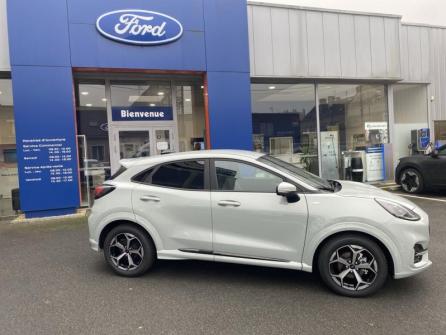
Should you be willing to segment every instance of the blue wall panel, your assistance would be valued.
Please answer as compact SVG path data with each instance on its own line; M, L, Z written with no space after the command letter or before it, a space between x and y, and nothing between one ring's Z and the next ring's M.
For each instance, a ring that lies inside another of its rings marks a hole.
M207 76L208 80L208 91L211 145L212 149L239 149L252 150L252 120L250 94L250 78L249 73L227 72L208 72Z
M11 59L11 65L36 65L59 66L70 66L70 60L66 2L59 0L30 1L28 0L8 0L7 6L9 39Z
M95 25L97 18L104 13L115 10L128 9L143 9L160 12L174 17L182 23L185 31L204 31L203 14L203 0L164 0L160 1L136 0L116 0L112 1L108 0L68 0L69 23L81 23Z
M205 16L207 71L214 71L250 72L249 55L247 11L246 0L220 0L208 1L204 0Z
M199 31L186 31L183 35L177 42L163 45L147 47L130 45L117 42L106 38L99 34L94 25L80 24L70 24L70 31L72 67L79 67L135 69L185 70L206 71L205 54L204 33Z
M66 67L13 66L12 75L15 121L17 141L17 150L22 211L29 212L27 216L39 216L39 211L43 217L47 215L46 210L63 210L72 211L79 206L78 175L73 100L72 77L71 69ZM61 177L60 181L51 181L52 178ZM59 174L51 171L57 169L61 170ZM66 160L61 160L63 155ZM67 173L70 168L72 173ZM67 180L70 175L72 180ZM67 160L69 155L71 159Z

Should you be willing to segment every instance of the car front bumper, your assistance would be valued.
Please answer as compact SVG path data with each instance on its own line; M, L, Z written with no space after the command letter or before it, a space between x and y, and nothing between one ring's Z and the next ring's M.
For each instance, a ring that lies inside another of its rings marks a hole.
M411 222L407 221L403 222L399 219L398 230L394 230L394 236L400 251L400 255L399 264L395 264L395 269L394 278L397 279L409 277L415 275L424 271L430 267L432 263L429 259L429 255L428 251L430 235L429 230L429 219L427 214L419 208L415 208L414 211L421 217L420 221ZM419 255L420 259L415 260L415 255ZM415 247L416 245L421 248L418 252Z

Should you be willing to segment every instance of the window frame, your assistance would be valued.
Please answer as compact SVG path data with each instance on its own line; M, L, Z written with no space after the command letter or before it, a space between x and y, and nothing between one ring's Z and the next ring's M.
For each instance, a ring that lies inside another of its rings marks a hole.
M165 162L157 164L147 168L140 172L136 174L131 178L131 182L142 185L156 187L179 190L184 191L191 191L204 192L202 191L210 192L210 176L209 172L210 170L209 163L210 165L209 159L205 158L196 158L194 159L184 159ZM204 185L203 189L198 189L180 188L168 186L158 185L152 183L152 178L155 173L162 167L168 165L178 163L187 162L190 161L204 161ZM146 173L151 170L149 177L149 181L145 182L139 181L135 179Z
M302 187L296 184L296 183L285 176L255 163L239 159L227 158L211 158L210 161L210 183L211 189L210 187L211 192L219 192L226 193L230 192L235 193L249 193L272 194L276 194L276 192L245 191L229 190L218 190L218 184L215 163L215 161L227 161L249 165L266 172L274 175L282 179L282 182L287 182L292 184L296 186L298 193L303 193Z

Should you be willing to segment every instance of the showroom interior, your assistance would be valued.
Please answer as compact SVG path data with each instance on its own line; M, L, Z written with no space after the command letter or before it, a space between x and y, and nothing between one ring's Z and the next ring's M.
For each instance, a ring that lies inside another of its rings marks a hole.
M446 28L426 25L403 23L400 16L389 14L373 14L264 4L240 1L236 18L245 29L241 34L248 50L239 54L246 77L226 77L216 85L209 66L192 65L185 71L166 71L156 64L142 68L138 57L150 54L153 48L166 48L182 41L155 47L138 47L137 61L116 61L116 65L81 66L69 63L68 77L73 98L67 103L75 106L63 116L75 118L72 136L75 143L76 183L71 190L79 200L73 207L88 207L91 203L91 190L119 169L119 159L141 157L171 152L220 148L243 148L267 153L328 179L343 179L371 183L384 183L392 180L395 167L400 157L422 153L429 141L438 146L446 143L446 59ZM18 188L21 165L16 142L14 89L22 86L13 84L18 77L13 68L19 64L9 47L17 33L13 15L17 15L13 8L6 8L0 7L0 176L0 216L14 216L11 191ZM122 110L164 111L163 116L145 120L126 120ZM167 13L182 19L179 9L170 13L168 7L155 3ZM133 48L124 44L106 40L114 48ZM103 39L95 30L88 30L88 38ZM195 54L185 52L181 63ZM92 49L94 59L103 54ZM92 5L92 11L98 15L103 13ZM52 102L42 100L41 107ZM231 71L238 73L236 66Z

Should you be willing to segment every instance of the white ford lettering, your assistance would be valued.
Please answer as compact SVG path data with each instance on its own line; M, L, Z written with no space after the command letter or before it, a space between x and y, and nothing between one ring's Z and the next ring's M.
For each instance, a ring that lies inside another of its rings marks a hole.
M155 18L152 16L144 16L133 14L123 14L119 20L121 22L115 25L115 33L122 35L128 33L132 35L143 35L150 34L154 36L162 37L166 33L165 29L166 23L165 21L160 25L155 26L150 24L140 24L140 21L149 22Z

